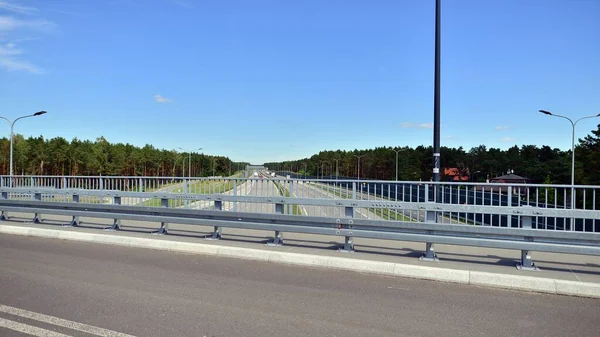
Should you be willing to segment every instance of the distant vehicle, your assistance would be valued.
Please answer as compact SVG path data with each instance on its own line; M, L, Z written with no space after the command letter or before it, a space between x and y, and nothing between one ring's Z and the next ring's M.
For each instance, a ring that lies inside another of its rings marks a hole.
M255 171L253 174L254 176L258 176L258 172Z
M275 172L272 172L271 175L273 177L277 176L276 175Z

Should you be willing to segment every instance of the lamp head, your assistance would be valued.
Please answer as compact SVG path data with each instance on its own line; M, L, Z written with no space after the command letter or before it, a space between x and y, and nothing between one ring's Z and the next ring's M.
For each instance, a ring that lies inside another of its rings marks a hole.
M539 110L539 112L540 112L547 115L552 115L552 113L546 110Z
M39 116L47 113L47 111L41 111L34 113L33 116Z

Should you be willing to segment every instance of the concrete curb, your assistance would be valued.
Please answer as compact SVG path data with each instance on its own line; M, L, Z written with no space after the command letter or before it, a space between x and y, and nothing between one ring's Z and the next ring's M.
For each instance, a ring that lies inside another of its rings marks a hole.
M0 234L16 235L97 243L195 254L262 261L266 262L315 267L358 272L447 282L472 285L543 293L583 297L600 298L600 284L535 277L493 273L412 265L389 262L373 261L339 257L334 257L236 247L155 239L91 233L17 226L0 225Z

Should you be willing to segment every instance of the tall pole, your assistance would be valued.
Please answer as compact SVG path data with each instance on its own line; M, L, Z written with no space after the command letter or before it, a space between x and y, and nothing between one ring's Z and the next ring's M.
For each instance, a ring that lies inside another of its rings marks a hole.
M363 155L357 156L359 155L352 155L357 158L358 162L357 173L357 180L360 180L360 158L364 157L365 156L367 155Z
M433 182L440 182L440 62L441 36L441 0L436 0L435 23L435 47L434 92L434 138L433 143L434 147L433 152L434 165L433 170Z
M539 112L552 116L565 119L571 123L572 127L572 144L571 151L572 149L571 168L571 208L574 209L575 207L575 148L575 132L577 123L582 120L592 118L600 117L600 114L587 116L581 118L573 122L573 120L568 117L560 115L544 110L539 110ZM574 230L574 226L572 226L571 230Z
M405 151L407 149L401 149L395 150L397 149L392 149L396 154L396 170L395 181L398 181L398 158L399 152Z
M191 178L191 157L192 151L188 151L188 161L189 165L188 170L188 177ZM185 159L183 159L182 162L182 174L184 178L185 176ZM185 149L178 147L179 150L185 151ZM204 148L200 148L196 150L194 151L200 151Z
M10 134L10 176L12 177L14 173L13 162L13 149L14 129L14 125L18 120L26 118L39 116L48 113L45 111L40 111L33 114L29 115L22 116L17 118L13 121L12 122L8 119L5 117L0 116L0 119L4 119L5 120L9 123L11 127ZM12 185L12 179L11 180L11 187Z

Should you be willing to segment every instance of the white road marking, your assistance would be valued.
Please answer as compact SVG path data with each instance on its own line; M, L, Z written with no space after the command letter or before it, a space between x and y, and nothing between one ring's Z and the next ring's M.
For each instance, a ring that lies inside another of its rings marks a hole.
M0 311L5 313L54 325L91 334L102 337L134 337L134 336L114 331L92 326L59 318L12 307L0 304ZM51 337L56 336L66 336L62 334L55 335L35 335L38 336L47 336Z
M71 337L71 336L44 329L33 326L0 318L0 327L6 328L11 330L16 331L30 335L40 337Z

